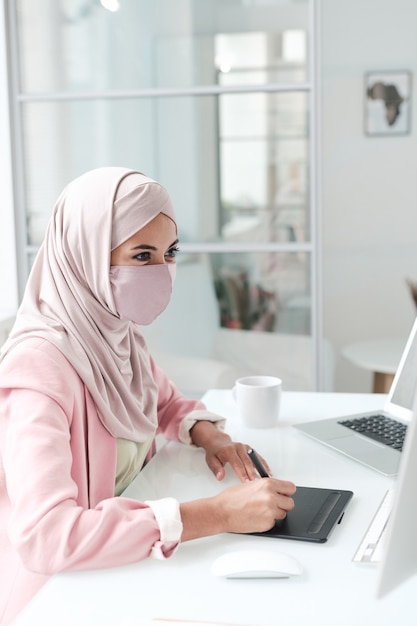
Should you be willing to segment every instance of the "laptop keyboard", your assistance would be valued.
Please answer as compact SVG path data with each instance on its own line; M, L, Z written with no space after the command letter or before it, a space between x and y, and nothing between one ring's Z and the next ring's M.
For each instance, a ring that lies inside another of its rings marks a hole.
M380 414L368 416L359 418L342 420L338 422L342 425L363 435L400 451L402 450L407 428L406 425L393 419Z

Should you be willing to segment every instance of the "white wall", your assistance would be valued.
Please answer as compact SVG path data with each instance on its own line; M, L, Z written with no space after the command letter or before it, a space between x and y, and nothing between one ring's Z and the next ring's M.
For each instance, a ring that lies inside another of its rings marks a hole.
M336 366L335 386L337 391L370 391L372 375L350 364L339 355L343 346L359 340L403 336L405 341L416 313L405 279L410 278L417 281L417 221L416 198L417 158L417 99L416 95L417 45L415 26L417 22L417 3L413 0L323 0L322 11L323 123L323 197L324 333L339 353ZM364 72L382 70L411 70L413 83L411 134L407 136L369 137L364 135Z
M0 41L0 164L0 195L1 201L0 218L0 320L15 313L17 305L17 279L14 220L10 138L10 126L7 93L7 73L5 39L1 36ZM4 33L4 2L0 2L0 33Z

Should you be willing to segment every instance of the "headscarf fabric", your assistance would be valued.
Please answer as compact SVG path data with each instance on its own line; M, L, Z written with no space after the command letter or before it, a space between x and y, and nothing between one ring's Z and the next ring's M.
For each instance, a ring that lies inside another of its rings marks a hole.
M139 442L148 440L155 431L157 423L157 388L152 376L149 355L145 341L137 325L129 321L120 319L115 306L109 276L111 252L154 219L159 213L163 213L175 222L174 210L168 193L160 184L137 171L115 167L105 167L90 171L68 184L61 193L54 207L43 242L35 259L13 329L0 355L1 360L16 345L27 338L36 337L44 338L56 346L74 367L95 402L100 420L112 436Z

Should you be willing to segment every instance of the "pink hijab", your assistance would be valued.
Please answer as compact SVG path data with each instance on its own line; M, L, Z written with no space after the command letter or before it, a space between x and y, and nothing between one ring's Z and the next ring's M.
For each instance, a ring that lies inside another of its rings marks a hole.
M110 252L163 212L175 222L174 211L168 193L160 184L140 173L125 168L105 167L88 172L67 185L57 200L42 245L34 262L12 332L2 351L1 360L16 344L29 337L42 337L54 344L71 363L91 394L103 425L114 437L128 439L139 442L147 440L154 433L157 423L157 388L152 377L149 355L144 339L135 323L120 320L116 312L109 278Z

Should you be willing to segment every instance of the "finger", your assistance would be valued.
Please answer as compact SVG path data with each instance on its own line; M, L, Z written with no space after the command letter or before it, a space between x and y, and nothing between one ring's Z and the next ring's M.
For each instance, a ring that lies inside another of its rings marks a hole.
M235 472L242 482L251 481L256 480L259 476L250 458L247 453L250 447L244 444L236 444L235 449L235 454L229 461L231 465Z
M295 504L293 499L290 497L281 497L279 503L279 507L287 512L291 511L294 507Z
M285 495L290 497L293 496L296 491L296 486L293 482L289 481L275 479L273 480L276 480L276 486L279 494Z
M242 483L253 480L258 477L251 462L247 454L248 445L240 444L232 444L224 447L220 450L207 461L213 472L221 479L224 475L224 468L228 462Z
M225 471L224 466L220 460L216 456L212 456L214 457L207 458L207 464L210 469L215 476L217 480L221 480L223 479L225 475Z
M284 497L279 500L277 507L278 511L278 516L280 516L275 519L283 519L286 517L287 513L291 511L294 507L294 502L292 498L288 497Z

